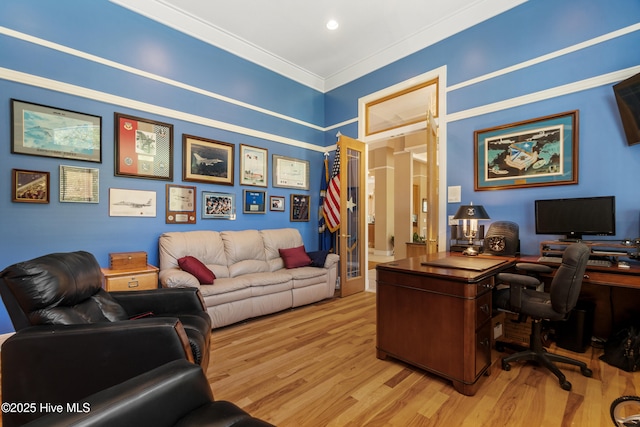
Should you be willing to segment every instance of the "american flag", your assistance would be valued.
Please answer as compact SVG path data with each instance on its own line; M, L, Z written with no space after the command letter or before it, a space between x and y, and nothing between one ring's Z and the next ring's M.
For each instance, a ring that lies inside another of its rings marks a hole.
M327 226L332 233L339 229L340 225L340 146L338 144L333 164L332 172L323 206L323 214L325 218Z

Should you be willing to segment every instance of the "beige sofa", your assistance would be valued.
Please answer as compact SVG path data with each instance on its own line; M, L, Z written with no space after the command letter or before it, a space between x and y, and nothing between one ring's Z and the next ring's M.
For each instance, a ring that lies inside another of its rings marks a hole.
M212 321L213 329L254 317L272 313L333 297L337 275L338 255L328 253L323 267L306 266L287 269L278 250L303 246L302 236L295 228L278 229L233 231L218 232L209 230L165 233L159 237L159 259L160 267L159 278L163 287L196 287L200 289ZM193 275L181 269L177 261L186 256L195 257L215 274L214 284L203 284Z

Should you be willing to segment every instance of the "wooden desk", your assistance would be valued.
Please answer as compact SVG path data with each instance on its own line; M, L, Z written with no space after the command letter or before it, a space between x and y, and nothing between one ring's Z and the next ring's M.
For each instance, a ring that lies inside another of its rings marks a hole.
M616 266L606 267L588 266L583 280L580 298L592 301L595 305L593 332L596 337L606 339L610 336L611 332L622 326L633 319L640 319L640 261L629 261L630 269L623 269ZM538 262L538 256L521 256L520 261L544 264L554 268L558 267L559 263L548 263ZM550 284L552 276L546 276L545 283Z
M456 390L465 395L475 395L481 375L489 372L491 361L491 290L495 284L494 276L499 272L513 267L517 258L492 257L491 260L503 260L502 264L479 271L438 265L422 266L422 262L445 262L456 259L458 263L474 263L482 258L454 256L440 253L377 264L377 358L384 359L390 356L451 380Z

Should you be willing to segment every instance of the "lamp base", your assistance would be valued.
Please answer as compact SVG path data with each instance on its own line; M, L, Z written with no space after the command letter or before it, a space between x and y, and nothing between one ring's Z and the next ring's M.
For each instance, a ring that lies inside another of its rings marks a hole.
M479 251L476 247L472 246L468 246L462 253L463 255L470 256L475 256L479 255L480 252Z

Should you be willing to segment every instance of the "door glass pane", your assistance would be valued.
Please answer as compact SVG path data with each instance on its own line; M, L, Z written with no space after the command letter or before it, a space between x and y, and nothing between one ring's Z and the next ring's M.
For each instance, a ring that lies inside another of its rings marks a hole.
M346 273L347 279L361 276L362 272L360 255L362 242L364 241L364 236L360 236L360 231L361 227L359 210L365 206L360 206L360 187L359 178L362 166L361 152L351 149L347 149L347 159L348 165L346 169L348 173L347 180L347 208L346 212L347 218L347 271Z

